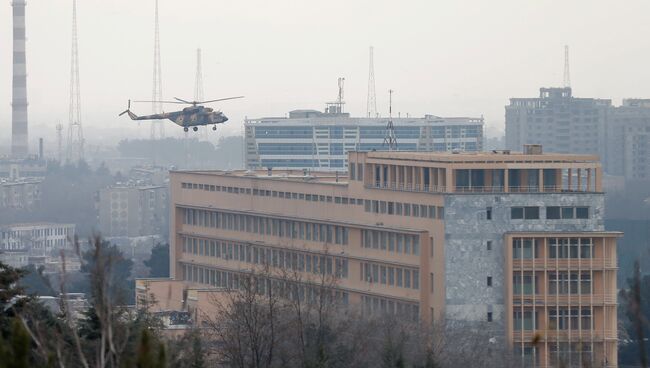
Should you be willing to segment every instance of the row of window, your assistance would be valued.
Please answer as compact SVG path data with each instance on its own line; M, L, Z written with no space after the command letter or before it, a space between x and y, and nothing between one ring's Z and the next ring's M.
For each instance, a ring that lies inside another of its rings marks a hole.
M589 207L568 207L550 206L546 208L546 219L589 219ZM540 208L533 206L527 206L523 207L511 207L511 219L540 219Z
M362 230L362 247L372 249L378 249L401 254L407 254L420 255L419 235L402 234L388 231L368 230Z
M591 238L548 238L547 243L548 259L589 259L593 257L593 243ZM530 259L539 258L539 252L541 245L540 239L526 238L518 238L513 240L513 259Z
M233 260L254 264L265 265L297 271L319 274L335 275L340 278L348 278L348 260L343 258L320 255L314 255L303 252L273 249L234 242L183 237L183 253Z
M360 265L360 279L367 282L390 286L400 287L412 289L419 289L419 271L415 269L388 266L372 263L362 262Z
M279 198L290 200L302 200L314 202L322 202L349 205L363 205L363 199L352 198L339 196L334 196L289 192L269 190L223 186L182 182L180 186L184 189L188 189L201 190L215 192L222 192L234 194L241 194Z
M362 310L365 315L376 315L389 314L398 316L415 321L419 320L419 304L408 303L390 299L361 295L361 306Z
M365 212L386 214L436 219L444 219L444 207L419 204L402 203L398 202L373 200L365 200L364 207Z
M324 292L328 293L327 298L344 305L349 305L349 294L345 291L320 288L316 286L307 285L277 280L256 276L252 277L239 273L193 265L184 264L182 269L184 280L192 282L230 289L244 289L247 282L254 283L253 288L259 294L266 294L268 290L273 290L279 293L278 295L288 299L297 300L307 300L310 302L315 303L319 301L320 293Z
M341 245L347 245L349 241L349 231L347 227L333 225L299 221L287 220L254 215L235 214L220 211L183 208L183 224L198 226L225 229L227 230L249 232L259 234L271 235L281 237L338 244Z
M573 294L579 294L584 295L592 293L592 281L591 274L587 272L577 273L579 272L552 272L548 274L548 284L547 295L553 295L558 294L562 295ZM513 293L516 295L530 295L539 293L538 287L537 276L530 274L515 274L513 277Z
M592 311L588 308L559 308L548 310L548 330L580 330L578 329L588 330L592 330ZM513 310L513 320L514 330L535 330L539 327L538 320L538 312L529 310Z

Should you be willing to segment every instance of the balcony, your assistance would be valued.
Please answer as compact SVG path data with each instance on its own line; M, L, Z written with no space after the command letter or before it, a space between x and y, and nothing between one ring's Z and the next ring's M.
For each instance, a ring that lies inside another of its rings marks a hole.
M616 259L594 258L567 259L536 258L538 259L513 259L513 271L547 270L588 270L617 269Z
M617 330L604 330L600 329L588 330L558 330L546 329L548 330L513 331L513 342L517 343L526 342L531 342L534 338L540 342L599 342L617 339Z
M513 303L515 309L522 305L529 306L535 305L536 307L551 306L570 306L610 305L617 305L617 299L616 294L610 294L608 294L553 294L534 294L513 294Z
M399 191L416 192L427 192L444 193L446 190L446 186L424 185L409 183L404 183L388 182L382 183L377 181L370 185L366 184L365 183L364 187L370 189L383 189Z

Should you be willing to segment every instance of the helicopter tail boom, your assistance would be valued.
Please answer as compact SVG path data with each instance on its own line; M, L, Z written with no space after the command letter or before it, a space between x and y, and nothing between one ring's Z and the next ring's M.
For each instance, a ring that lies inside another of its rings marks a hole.
M127 109L118 115L119 116L121 116L127 113L129 117L133 120L139 120L139 118L137 115L130 111L130 104L131 100L129 100L128 103Z

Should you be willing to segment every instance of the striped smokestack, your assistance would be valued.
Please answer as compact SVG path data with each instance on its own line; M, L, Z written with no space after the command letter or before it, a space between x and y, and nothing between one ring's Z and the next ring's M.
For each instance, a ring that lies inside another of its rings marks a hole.
M28 121L27 106L26 79L26 47L25 8L26 4L25 0L13 0L11 4L13 8L13 70L12 97L12 155L18 157L25 157L28 153Z

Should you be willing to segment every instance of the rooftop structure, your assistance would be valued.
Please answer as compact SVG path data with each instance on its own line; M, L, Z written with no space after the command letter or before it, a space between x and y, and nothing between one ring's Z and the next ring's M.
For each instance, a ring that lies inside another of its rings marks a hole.
M604 231L604 197L601 187L601 166L594 155L543 154L540 146L528 146L523 153L500 151L487 153L349 152L347 177L325 172L269 170L249 171L175 171L170 174L171 208L171 277L191 287L234 288L242 275L255 269L291 270L303 275L303 286L309 289L313 275L336 277L341 302L368 315L394 314L427 322L442 319L463 323L488 332L500 343L509 344L524 363L546 368L562 360L601 366L615 366L617 341L616 298L616 238L621 234ZM539 344L531 345L532 336L541 336ZM155 296L164 303L165 293Z

